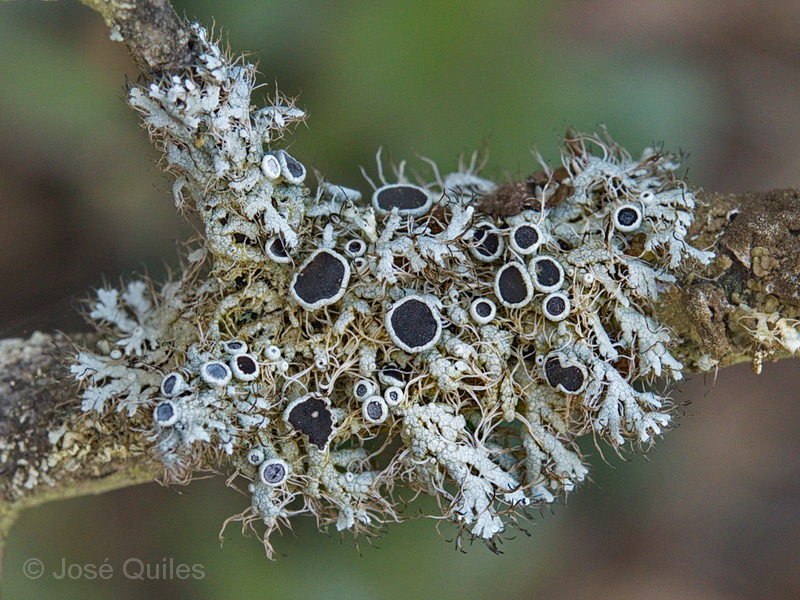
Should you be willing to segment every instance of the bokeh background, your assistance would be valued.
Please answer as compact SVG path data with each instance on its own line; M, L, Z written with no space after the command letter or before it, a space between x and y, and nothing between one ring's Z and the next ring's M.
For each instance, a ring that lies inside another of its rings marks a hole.
M423 154L452 169L459 154L488 148L487 175L501 180L527 174L533 167L531 147L554 160L558 136L568 124L591 131L601 122L634 153L650 143L688 152L688 178L696 187L725 192L798 185L800 178L800 4L794 0L561 0L361 1L283 0L175 0L178 10L217 28L237 51L252 51L263 72L264 92L297 95L311 117L291 140L292 153L336 182L364 188L358 164L374 172L374 153L380 145L394 159ZM593 480L503 544L500 557L475 544L462 553L426 519L390 527L381 539L354 545L349 535L317 534L313 522L297 522L292 533L274 541L285 557L267 562L258 542L229 527L221 549L216 533L226 517L242 510L247 501L215 478L168 490L154 484L39 507L24 514L7 540L4 598L313 598L516 599L606 598L711 600L800 598L800 370L794 361L766 365L758 378L744 365L692 379L677 390L687 417L647 456L624 462L607 452L608 464L590 447ZM168 181L157 171L155 154L123 100L125 77L137 78L123 47L110 41L99 17L76 2L20 2L0 2L0 336L24 335L36 328L75 330L83 326L74 309L87 290L135 271L162 277L175 260L177 245L194 230L173 213ZM34 556L51 572L62 563L111 563L116 573L109 581L25 579L21 565ZM201 564L203 579L140 581L124 578L121 565L129 558L152 564Z

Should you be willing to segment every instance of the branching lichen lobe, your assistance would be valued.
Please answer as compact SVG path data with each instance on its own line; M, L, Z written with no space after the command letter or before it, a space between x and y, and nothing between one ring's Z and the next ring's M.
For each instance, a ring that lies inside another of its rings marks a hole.
M79 491L81 476L88 481L151 475L147 452L159 459L166 482L188 482L196 470L231 466L250 492L250 507L232 519L260 532L269 551L269 534L299 514L314 514L321 524L366 533L397 518L394 488L401 484L436 496L443 514L489 544L506 528L508 511L549 502L585 479L588 470L573 440L592 431L615 446L647 446L671 421L669 398L655 390L680 378L683 368L708 369L750 356L759 362L800 349L798 326L798 193L708 197L698 205L693 191L676 178L677 158L648 148L637 160L607 138L568 131L560 167L545 165L525 181L498 185L477 175L474 163L423 185L410 184L400 164L387 182L380 159L372 207L355 191L323 181L314 193L305 186L306 168L278 146L288 126L304 117L286 98L259 110L251 106L255 67L224 55L199 26L185 27L164 0L137 3L85 0L103 11L114 35L122 37L150 82L131 88L131 99L176 178L173 194L179 207L196 207L205 225L205 245L190 254L184 274L161 287L133 281L124 290L100 289L91 316L101 328L99 345L87 344L73 357L72 374L82 382L82 416L65 390L63 413L30 414L58 427L33 433L24 444L59 471L79 454L75 480L52 481L19 446L4 458L4 499L11 508L61 489ZM342 259L341 289L291 293L298 269L320 250ZM410 321L394 332L386 314L411 296L426 304L436 326L415 332ZM529 253L511 235L522 225L542 238ZM500 270L514 267L517 294L504 293ZM56 388L56 379L22 382L33 390ZM19 444L25 433L0 429L0 439ZM558 264L545 275L536 268L536 256ZM404 342L426 333L419 352Z
M694 193L674 176L678 158L649 148L636 160L607 137L570 133L557 169L541 161L540 171L523 183L498 185L478 175L473 162L443 176L434 164L432 182L411 184L400 164L388 180L379 158L370 204L358 192L323 181L314 193L305 186L306 168L279 146L287 125L304 117L290 102L254 109L249 98L256 81L253 66L227 58L199 26L192 27L198 62L182 76L165 76L131 90L130 97L176 178L174 196L179 207L192 200L204 224L207 254L191 253L192 274L159 290L139 281L122 290L101 289L90 316L104 325L110 354L81 351L72 370L84 382L83 407L90 412L125 411L135 420L153 414L147 433L170 481L186 481L197 467L216 468L223 456L247 482L252 505L237 517L248 529L262 522L264 541L293 515L312 514L324 525L366 533L397 517L393 490L400 485L435 495L443 513L476 538L491 540L505 530L507 510L551 501L586 478L587 470L573 440L593 431L617 447L647 445L670 423L670 401L651 384L679 380L683 366L669 352L675 338L656 317L655 302L690 267L709 263L713 254L690 245L686 237L695 209ZM261 463L280 460L281 477L265 478ZM381 374L399 366L407 375L388 386ZM237 362L244 354L257 364L244 373Z

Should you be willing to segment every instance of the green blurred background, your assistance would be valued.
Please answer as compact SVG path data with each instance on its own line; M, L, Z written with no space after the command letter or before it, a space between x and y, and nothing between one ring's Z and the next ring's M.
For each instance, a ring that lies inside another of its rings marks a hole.
M297 96L310 117L291 139L292 153L334 182L364 188L358 165L374 173L374 154L380 145L395 161L419 154L436 159L444 170L455 168L458 155L488 147L487 176L502 180L531 172L533 147L555 160L558 137L568 123L589 131L602 122L634 154L651 143L688 151L688 180L711 191L738 191L797 185L800 161L800 3L790 0L763 3L755 0L424 1L176 0L178 10L222 31L235 51L252 51L263 73L264 93ZM592 481L528 526L528 535L512 532L498 557L477 543L462 553L426 519L390 526L382 539L354 544L350 535L319 534L308 520L274 543L285 556L269 563L258 542L229 527L222 549L216 535L225 518L244 509L248 501L215 478L168 490L154 484L44 506L24 514L10 535L5 561L4 598L388 598L439 599L682 598L704 600L800 597L800 442L800 368L786 360L755 376L743 365L682 384L676 397L688 415L648 456L624 463L607 452L608 466L591 447ZM177 244L193 232L172 210L169 181L158 173L155 154L123 100L125 77L137 78L123 47L110 41L99 17L74 1L48 2L0 1L0 336L24 335L36 328L74 330L82 326L73 309L89 288L138 270L160 278L175 261ZM203 579L140 581L124 578L121 565L130 557L151 564L201 564ZM67 563L111 563L116 574L108 581L58 580L48 574ZM37 581L25 578L21 566L32 557L43 560L48 573Z

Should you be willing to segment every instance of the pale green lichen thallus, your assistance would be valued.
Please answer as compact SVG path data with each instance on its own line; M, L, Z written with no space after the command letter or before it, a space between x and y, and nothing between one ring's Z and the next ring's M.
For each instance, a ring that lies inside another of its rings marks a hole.
M515 511L551 502L587 477L587 468L574 442L581 436L600 436L615 447L647 445L670 424L671 403L662 391L681 376L682 366L669 351L674 335L657 320L653 306L679 270L710 261L713 256L686 241L695 195L676 177L677 157L648 148L636 159L605 137L574 135L565 141L558 169L543 162L512 205L492 210L508 190L478 175L474 163L444 176L432 164L430 182L409 181L402 162L387 179L381 159L365 193L323 181L311 186L305 166L285 150L284 132L304 114L283 99L266 108L254 109L255 67L229 58L195 25L203 65L188 73L130 89L130 101L164 152L167 170L175 175L174 198L180 208L197 207L205 228L204 245L188 255L180 277L161 286L142 281L99 290L90 312L111 351L84 350L76 356L73 372L84 382L83 407L85 411L127 411L132 427L146 428L169 483L187 481L195 470L230 463L251 496L251 505L234 519L258 531L269 549L268 535L296 516L310 514L341 529L368 532L403 517L394 510L405 489L434 495L443 514L473 535L490 541L503 531Z

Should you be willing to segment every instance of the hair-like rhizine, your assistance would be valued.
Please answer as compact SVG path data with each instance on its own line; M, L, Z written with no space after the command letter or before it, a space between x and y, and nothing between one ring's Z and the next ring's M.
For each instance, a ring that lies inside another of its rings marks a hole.
M188 255L181 276L158 287L150 281L133 281L123 289L101 288L89 314L105 334L109 352L87 349L76 355L73 373L84 382L83 407L85 411L127 411L132 427L149 428L154 454L164 463L166 482L186 482L195 470L229 461L251 495L251 506L235 518L264 537L304 512L358 534L398 519L396 489L403 487L435 495L443 513L475 537L491 540L504 530L514 509L551 502L586 478L588 471L574 442L581 435L597 435L616 447L648 445L670 422L669 384L681 378L682 365L669 353L673 335L656 317L654 303L679 270L713 257L685 240L695 201L693 191L675 176L678 158L650 148L634 159L607 137L576 136L564 143L558 179L546 163L542 179L502 189L477 174L474 162L442 177L434 167L431 182L408 182L403 162L388 181L379 158L377 182L367 194L326 182L308 188L305 165L282 149L285 129L304 115L285 99L263 109L252 109L255 68L225 56L198 25L194 27L204 63L186 76L130 89L130 101L164 151L179 206L197 208L205 227L204 245Z

